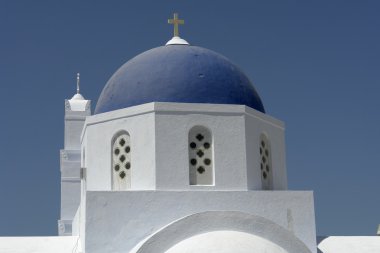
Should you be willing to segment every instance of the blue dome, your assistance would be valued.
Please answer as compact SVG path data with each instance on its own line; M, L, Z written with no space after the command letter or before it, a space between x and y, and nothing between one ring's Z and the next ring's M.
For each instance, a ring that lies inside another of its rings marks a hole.
M168 45L149 50L135 57L119 68L107 83L102 92L96 105L95 114L106 112L151 102L205 103L218 104L232 104L245 105L265 113L264 107L258 94L246 75L236 66L223 56L210 50L200 47L184 45Z

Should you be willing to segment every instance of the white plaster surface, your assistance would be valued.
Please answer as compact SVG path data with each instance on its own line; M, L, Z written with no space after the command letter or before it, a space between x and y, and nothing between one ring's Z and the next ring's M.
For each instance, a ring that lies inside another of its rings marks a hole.
M263 132L268 136L272 149L273 189L278 190L287 190L287 184L285 158L284 128L283 123L269 116L242 105L189 104L181 103L149 103L141 105L87 117L82 137L82 148L86 150L87 181L88 191L106 191L112 189L112 158L111 141L114 135L121 131L126 131L130 134L131 142L131 190L138 190L241 190L262 190L259 146L260 136ZM212 135L214 151L213 163L214 169L214 186L193 186L189 184L189 163L188 140L189 130L195 126L203 126L210 130Z
M79 206L72 221L72 235L75 236L79 236L80 230L80 215L81 207L79 204Z
M146 114L134 115L123 115L124 117L111 120L101 121L95 124L86 123L85 133L82 144L86 151L86 178L87 190L112 190L112 143L113 137L121 131L126 131L130 134L131 148L131 166L130 170L131 176L131 189L154 189L155 185L155 170L156 166L155 153L155 125L154 114L147 112ZM87 118L89 119L95 117L99 119L100 114Z
M259 252L282 253L287 253L284 249L273 243L260 237L250 234L241 232L231 231L217 231L205 233L191 237L181 242L169 249L166 253L197 253L201 252L214 253L246 253Z
M77 110L73 110L72 106L71 100L65 100L65 124L64 147L65 150L78 150L80 147L80 136L83 129L84 122L86 117L87 116L91 115L91 100L73 100L73 101L82 103L83 102L85 106L84 108L74 108Z
M282 248L286 252L310 253L305 244L300 241L292 232L285 229L269 220L259 216L241 212L231 211L207 211L187 216L166 226L143 241L134 249L129 253L140 253L165 252L173 247L177 249L177 245L187 241L197 235L212 232L224 231L235 232L242 232L253 236L253 239L258 237L263 240L269 241L268 246L266 249L269 253L273 248ZM229 247L237 249L246 249L247 245L240 245L231 241ZM237 238L239 236L235 234L233 237ZM217 247L218 242L214 241L217 244L213 247ZM250 250L257 250L255 247Z
M61 203L60 218L58 222L58 231L59 235L72 235L72 221L80 202L80 178L81 156L81 149L80 138L86 117L91 114L91 101L83 99L83 96L77 93L73 96L71 100L65 100L65 117L64 140L64 148L60 152L61 191Z
M74 236L52 236L50 237L0 237L0 253L77 253L81 252L78 237Z
M83 96L81 94L77 93L71 98L73 99L68 100L71 111L86 111L87 109L90 105L90 101L89 100L85 100Z
M128 252L140 242L162 228L175 221L194 214L210 211L235 211L257 216L270 221L284 229L293 228L289 232L306 245L310 252L316 253L316 242L313 199L312 192L270 191L122 191L118 192L86 192L86 215L81 218L86 220L86 237L85 241L86 253L115 252ZM288 220L288 210L292 210L292 225ZM278 235L277 230L267 232L274 238ZM191 229L197 228L196 222Z
M321 241L318 245L318 249L323 253L380 253L380 236L330 236Z
M261 189L260 155L259 146L261 134L265 134L270 145L271 149L272 179L272 186L274 190L287 190L287 179L286 160L285 143L284 124L270 117L263 117L268 115L266 115L247 107L247 111L250 116L245 118L245 129L247 157L246 158L247 165L248 189L255 190Z

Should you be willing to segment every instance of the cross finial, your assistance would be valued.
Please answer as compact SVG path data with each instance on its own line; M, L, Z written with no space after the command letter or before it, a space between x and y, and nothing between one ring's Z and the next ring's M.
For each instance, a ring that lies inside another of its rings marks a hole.
M77 73L77 94L81 93L80 92L80 73Z
M174 15L173 19L168 19L168 23L174 25L174 37L179 37L178 25L182 25L184 24L184 20L182 20L178 19L178 13L174 13Z

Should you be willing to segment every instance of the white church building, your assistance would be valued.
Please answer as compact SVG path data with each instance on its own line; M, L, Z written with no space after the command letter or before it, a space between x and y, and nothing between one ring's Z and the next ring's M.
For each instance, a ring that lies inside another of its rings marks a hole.
M380 236L366 236L317 238L314 208L313 191L288 191L285 152L284 123L266 113L261 99L247 76L224 56L207 49L191 45L178 35L178 25L184 22L176 15L169 21L175 26L174 37L164 45L142 53L127 62L116 71L105 86L98 100L94 113L91 113L91 101L85 99L79 92L79 75L77 94L65 101L65 117L64 148L60 151L61 179L61 212L58 224L58 236L34 237L0 237L0 253L11 253L275 253L380 253Z

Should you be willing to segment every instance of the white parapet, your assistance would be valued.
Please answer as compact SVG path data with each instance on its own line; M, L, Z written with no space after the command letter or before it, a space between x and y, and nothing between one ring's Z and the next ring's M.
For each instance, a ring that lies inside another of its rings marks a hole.
M319 242L318 247L321 253L376 253L380 252L380 236L329 236Z
M81 248L79 238L76 236L47 236L43 237L0 237L0 252L5 253L81 253Z

